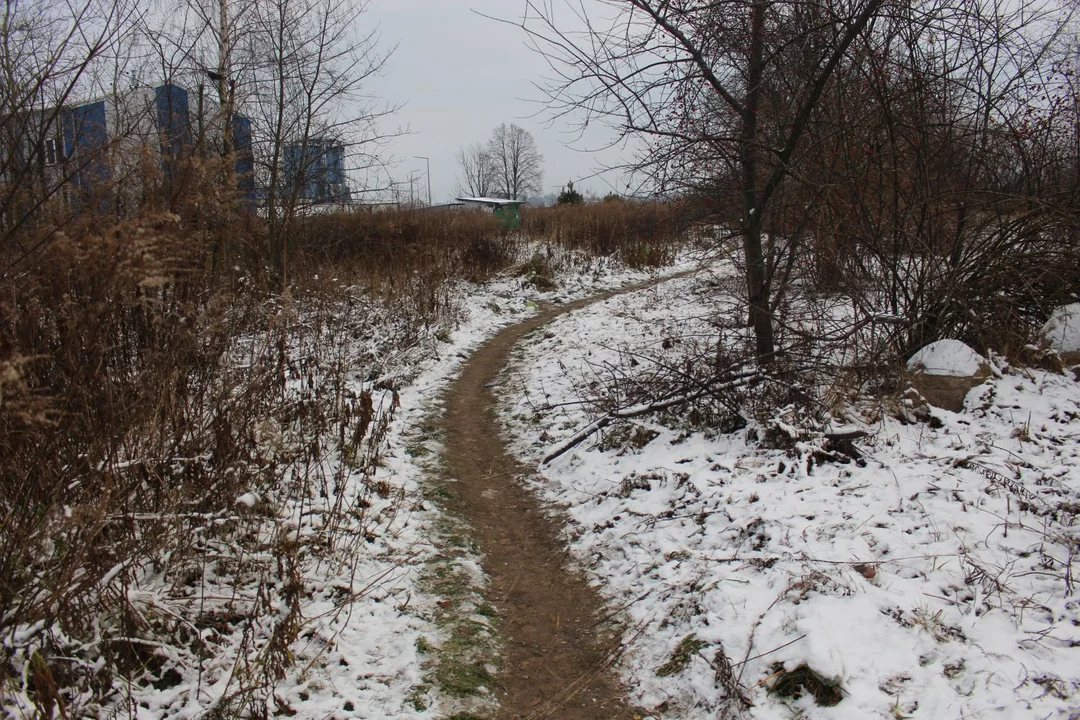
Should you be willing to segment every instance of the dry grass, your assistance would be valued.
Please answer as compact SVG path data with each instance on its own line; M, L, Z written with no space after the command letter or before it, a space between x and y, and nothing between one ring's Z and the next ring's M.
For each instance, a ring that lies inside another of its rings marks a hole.
M544 240L570 250L581 251L595 257L616 256L629 266L637 268L662 266L671 263L685 234L685 214L677 203L642 202L619 200L579 205L565 205L546 208L522 208L522 229L525 235L536 240Z
M400 490L374 478L403 376L386 374L456 317L454 283L487 279L519 260L520 235L506 232L487 213L389 210L298 217L290 230L288 285L273 271L263 222L214 190L220 174L210 163L191 167L165 192L155 171L144 167L141 196L121 198L116 187L109 207L39 214L0 257L0 697L27 697L41 715L62 709L72 716L134 702L131 687L175 685L183 671L225 654L235 664L229 690L216 709L222 716L257 715L272 705L272 689L295 660L290 647L303 631L302 592L308 565L345 564L369 535L371 504L392 503ZM659 264L674 251L674 230L661 207L614 205L591 210L536 212L564 245L641 264ZM279 531L279 517L298 512L306 531L296 535ZM235 501L250 492L252 507Z
M515 259L508 233L491 213L476 211L386 209L376 210L360 209L353 211L311 216L298 220L294 233L300 239L296 244L305 258L315 262L359 263L370 279L388 284L401 282L404 276L417 270L437 272L441 281L455 276L480 281L505 268Z

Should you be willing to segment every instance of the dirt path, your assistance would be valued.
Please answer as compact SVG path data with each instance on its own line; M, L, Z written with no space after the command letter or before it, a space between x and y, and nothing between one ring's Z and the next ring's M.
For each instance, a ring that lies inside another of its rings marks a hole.
M473 354L448 394L444 426L446 441L445 458L463 516L471 523L484 556L484 568L491 580L489 599L498 609L505 646L504 668L499 691L502 718L557 718L569 720L623 720L635 716L611 667L619 649L618 636L604 637L600 598L580 573L570 568L567 550L559 538L560 522L547 516L541 503L518 482L531 471L517 462L504 447L495 413L496 402L491 384L506 363L511 349L523 336L560 315L625 292L648 287L653 281L542 310L537 316L503 330Z

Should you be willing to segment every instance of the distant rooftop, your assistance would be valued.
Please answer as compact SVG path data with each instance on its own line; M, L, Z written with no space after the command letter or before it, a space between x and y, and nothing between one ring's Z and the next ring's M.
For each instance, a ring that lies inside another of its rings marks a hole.
M524 200L512 200L497 198L475 197L476 198L459 197L455 198L460 202L469 203L474 203L494 206L503 205L519 205L524 204Z

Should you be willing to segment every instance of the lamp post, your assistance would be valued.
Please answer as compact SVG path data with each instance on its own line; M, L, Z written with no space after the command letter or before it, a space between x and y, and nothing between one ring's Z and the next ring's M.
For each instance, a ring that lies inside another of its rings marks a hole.
M426 162L428 201L429 208L432 204L431 186L430 169L430 158L423 156L414 156L415 158L420 159L424 159Z

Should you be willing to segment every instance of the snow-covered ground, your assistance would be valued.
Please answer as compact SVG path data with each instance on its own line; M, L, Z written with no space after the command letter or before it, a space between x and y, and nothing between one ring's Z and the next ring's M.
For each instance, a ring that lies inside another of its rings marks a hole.
M431 353L429 357L408 366L417 374L400 393L400 405L379 476L402 488L412 506L425 509L403 514L392 532L398 547L367 573L372 578L391 571L396 580L386 592L398 598L413 598L407 609L394 602L360 603L348 621L352 639L339 641L341 651L355 656L364 673L356 678L340 672L332 663L326 664L330 685L351 688L358 717L385 718L410 717L442 717L459 710L459 702L443 696L428 676L437 658L416 651L428 641L437 645L445 639L445 631L433 620L444 600L425 591L422 580L425 566L440 552L440 508L423 500L436 467L430 460L441 452L437 437L423 430L433 414L441 412L442 396L472 351L503 327L521 321L536 311L541 303L567 302L611 289L648 280L655 275L600 261L589 264L586 272L574 272L559 278L558 288L543 292L513 276L478 286L462 285L464 311L457 325ZM696 260L688 254L661 274L677 273L692 268ZM479 573L479 557L454 557L455 566L468 565L472 573ZM399 571L394 567L406 559Z
M760 421L725 435L669 428L648 416L608 428L601 443L595 437L540 468L532 484L545 499L565 509L571 550L614 608L622 608L628 649L619 667L638 704L663 718L714 718L719 711L756 718L1080 718L1080 563L1080 384L1073 376L1008 366L997 358L994 376L969 394L961 414L932 409L930 422L903 422L902 398L856 399L839 409L841 429L865 431L858 461L836 462L813 460L814 436L792 438L794 450L769 449ZM534 462L597 416L581 399L594 396L621 376L629 361L647 371L650 357L677 358L682 344L716 335L710 321L731 310L731 299L717 296L715 279L704 275L665 282L655 289L623 295L563 317L529 339L504 377L504 418L516 453Z
M102 579L101 592L125 591L128 605L144 624L185 641L150 648L163 671L101 697L68 698L65 710L72 716L116 712L135 718L199 718L213 711L245 715L263 708L275 715L311 718L442 718L468 706L442 693L436 678L438 649L447 631L437 620L443 601L424 580L443 550L441 509L429 499L438 439L430 430L430 416L440 411L440 397L471 351L500 328L534 313L540 302L563 302L652 277L606 260L572 259L563 254L554 260L567 265L554 288L512 274L481 285L462 282L446 289L455 312L440 324L422 329L358 290L344 306L317 313L297 302L291 326L286 390L279 417L267 417L258 430L261 462L296 463L290 479L272 492L253 487L236 495L234 515L217 517L193 538L198 565L183 568L166 556L151 568L123 568L124 580ZM0 672L0 717L34 717L34 656L42 651L57 673L65 660L42 646L67 647L73 656L93 656L93 650L44 627L26 627L5 638L15 674ZM330 391L331 366L348 368L342 402L353 404L351 424L367 428L349 454L328 438L322 448L309 448L300 423L285 419L319 406L317 396ZM258 355L266 337L244 338L237 353L237 372L246 372L243 358ZM453 561L479 575L478 557L458 548ZM685 270L694 261L688 257L661 273ZM371 399L369 422L363 421L365 396ZM245 533L230 531L243 516Z

